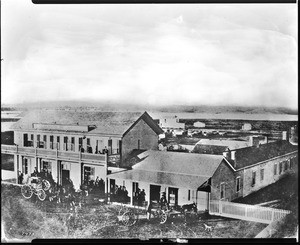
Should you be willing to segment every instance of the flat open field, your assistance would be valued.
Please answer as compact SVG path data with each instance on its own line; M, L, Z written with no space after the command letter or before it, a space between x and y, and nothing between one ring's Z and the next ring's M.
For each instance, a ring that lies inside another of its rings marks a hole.
M139 220L134 226L130 227L123 226L117 219L119 207L114 205L102 204L95 204L84 206L82 210L73 215L66 209L62 209L61 204L55 204L54 209L51 209L51 213L43 212L51 206L49 201L40 202L35 196L28 200L22 197L19 186L11 185L2 183L1 187L1 209L2 213L1 217L3 234L2 241L8 241L12 239L20 239L23 241L30 241L35 238L95 238L106 239L137 238L141 239L162 238L252 238L265 228L265 224L208 216L191 220L185 225L182 218L176 218L168 220L165 224L160 224L157 220L153 219L149 221L145 220ZM203 223L213 227L211 232L205 231Z

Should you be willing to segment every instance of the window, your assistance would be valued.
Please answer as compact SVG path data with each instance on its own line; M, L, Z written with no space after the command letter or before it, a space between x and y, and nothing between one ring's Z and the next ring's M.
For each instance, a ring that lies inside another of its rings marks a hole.
M60 136L57 136L57 148L59 151L60 147Z
M289 159L289 169L292 169L292 160L294 159Z
M54 139L53 135L50 135L50 149L53 149L54 147L53 143Z
M87 138L87 145L90 145L90 138Z
M133 191L134 193L138 191L138 182L133 182Z
M240 177L237 177L236 180L236 192L239 192L241 188L241 182Z
M256 171L253 171L252 174L252 186L254 186L256 182Z
M28 159L26 158L23 159L23 164L22 168L24 175L28 174Z
M281 174L282 170L282 162L280 162L279 165L279 174Z
M43 142L43 146L46 150L47 143L46 145L47 139L47 135L44 135L43 138L44 144Z
M190 201L191 195L190 196L191 192L190 189L189 191L188 189L188 201Z
M40 139L40 135L37 135L37 140L39 143Z
M224 199L225 197L225 183L221 183L220 186L220 199Z
M84 182L87 183L91 180L95 180L95 169L94 167L84 166Z
M284 170L287 171L288 169L288 161L285 161L284 164Z
M140 140L138 140L138 149L140 149Z
M277 175L277 163L274 163L274 175Z
M65 135L64 140L63 150L68 151L68 143L67 145L68 141L68 137L66 136Z
M263 181L264 179L264 169L261 169L260 172L260 180Z
M35 140L34 139L34 134L31 134L31 141Z

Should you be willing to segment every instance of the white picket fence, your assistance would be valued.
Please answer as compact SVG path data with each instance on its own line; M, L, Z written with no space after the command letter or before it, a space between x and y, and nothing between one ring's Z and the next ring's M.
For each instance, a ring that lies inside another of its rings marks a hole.
M257 222L269 224L274 221L279 220L291 212L286 210L264 207L256 205L251 205L229 202L227 201L211 200L209 206L209 213L212 215L217 215L225 217L240 219L244 220Z

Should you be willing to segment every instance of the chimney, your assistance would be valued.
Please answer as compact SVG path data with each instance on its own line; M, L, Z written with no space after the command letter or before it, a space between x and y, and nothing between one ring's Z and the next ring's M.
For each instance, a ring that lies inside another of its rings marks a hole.
M223 156L226 158L229 158L229 152L227 150L223 152Z
M250 136L249 142L250 144L250 146L254 146L258 147L259 145L259 138L256 136Z
M265 136L265 143L268 143L268 136Z
M231 159L235 161L236 160L235 155L236 152L235 151L231 151Z
M282 140L287 140L287 131L283 131L282 134Z

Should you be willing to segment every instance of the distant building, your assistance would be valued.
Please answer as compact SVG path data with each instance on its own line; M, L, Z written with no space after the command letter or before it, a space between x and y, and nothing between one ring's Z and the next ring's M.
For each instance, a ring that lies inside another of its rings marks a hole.
M250 131L252 128L251 124L249 123L244 123L242 127L242 130L246 131Z
M195 122L193 125L194 127L199 128L205 128L205 123L198 121L199 122Z
M185 124L183 123L179 123L179 120L176 116L172 118L165 118L158 120L160 121L159 125L162 129L166 130L164 129L183 129L185 128Z
M206 149L207 149L207 146L212 146L212 148L216 148L214 147L217 146L222 147L222 149L227 149L227 148L231 150L247 147L251 145L248 141L229 140L225 139L202 139L198 141L195 146L195 150L198 149L198 153L203 153L205 152L201 152L202 147Z

